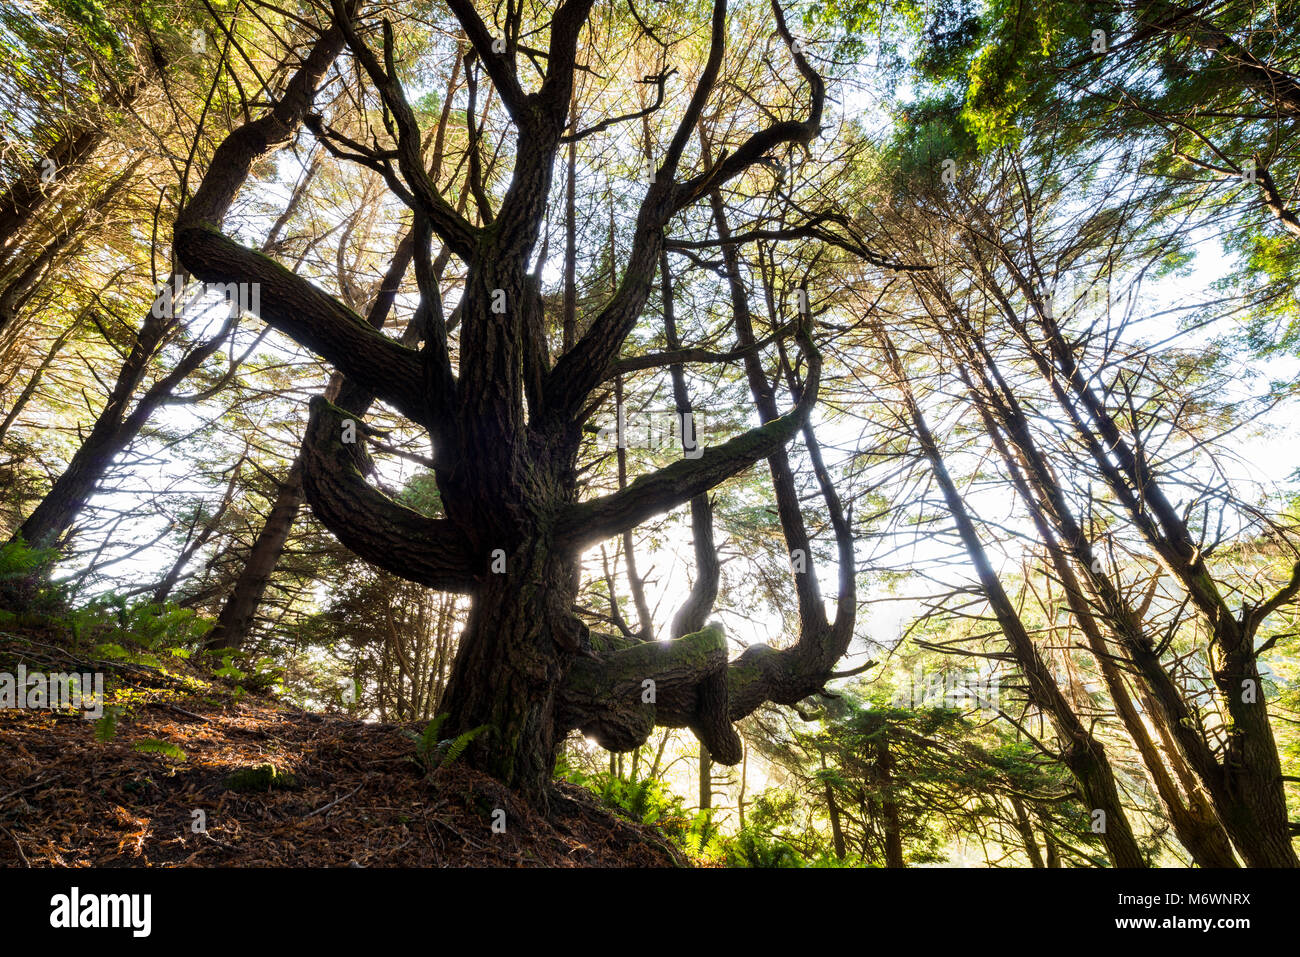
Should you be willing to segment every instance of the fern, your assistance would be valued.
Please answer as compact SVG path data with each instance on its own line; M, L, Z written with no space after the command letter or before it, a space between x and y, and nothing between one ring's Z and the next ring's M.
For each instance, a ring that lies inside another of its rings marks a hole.
M444 713L433 718L421 733L403 729L405 734L415 743L416 755L414 759L430 773L437 768L445 768L455 762L463 753L472 741L489 727L484 725L468 730L454 739L439 739L439 733L449 715Z
M724 859L727 867L744 868L798 868L803 866L803 860L794 848L776 836L761 834L749 829L742 831L726 844Z
M115 706L109 706L104 709L104 714L95 721L95 739L99 742L103 743L111 740L116 735L120 709Z
M439 766L443 768L447 767L457 760L472 741L489 727L486 725L482 725L465 732L460 735L450 743Z
M50 582L51 570L61 556L56 549L40 549L27 546L20 535L12 541L0 544L0 605L39 615L58 615L66 612L67 594L66 587Z
M174 744L155 738L145 738L133 745L133 750L144 753L156 753L180 761L187 761L187 756L183 750Z

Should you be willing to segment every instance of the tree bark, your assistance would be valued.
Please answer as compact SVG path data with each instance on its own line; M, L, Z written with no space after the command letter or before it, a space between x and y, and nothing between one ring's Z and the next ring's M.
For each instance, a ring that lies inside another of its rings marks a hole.
M895 789L894 768L894 759L889 747L887 728L882 724L877 735L875 745L875 768L877 785L880 791L881 822L884 835L885 861L888 868L906 868L906 863L903 851L901 818Z
M1237 863L1227 834L1217 820L1192 813L1176 787L1134 704L1073 568L1049 525L1040 496L1045 494L1042 482L1051 480L1037 472L1022 472L1019 462L1013 456L988 406L998 407L997 393L978 393L963 368L960 373L971 392L973 402L979 412L987 433L1002 458L1016 488L1028 510L1066 595L1067 603L1098 665L1117 713L1140 755L1180 842L1187 848L1196 864L1202 867L1236 867ZM1017 430L1017 443L1024 446L1024 453L1038 461L1037 450L1028 434ZM1064 497L1054 483L1047 497L1064 511ZM991 356L983 356L986 362L992 362Z
M43 158L52 161L53 185L41 181L46 168L43 163L35 165L10 185L0 196L0 258L0 271L7 267L18 246L17 241L36 216L53 198L67 180L81 168L108 136L109 129L101 118L93 123L74 123L52 146ZM110 95L102 105L109 110L128 110L147 86L150 78L141 76ZM165 67L164 63L156 63L155 67Z
M1031 866L1036 869L1045 867L1044 859L1037 842L1031 822L1022 800L1013 792L1009 797L1015 817L1017 829L1021 837L1024 848L1031 861Z

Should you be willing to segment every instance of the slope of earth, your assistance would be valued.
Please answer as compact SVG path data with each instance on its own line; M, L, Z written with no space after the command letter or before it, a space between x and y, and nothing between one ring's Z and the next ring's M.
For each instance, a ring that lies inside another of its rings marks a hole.
M9 671L19 659L31 671L114 669L111 700L126 703L111 738L99 740L96 723L69 711L0 709L0 866L176 866L669 867L689 864L656 830L614 815L583 788L558 783L551 816L547 819L490 778L455 764L427 775L405 730L420 730L418 725L379 724L291 709L263 696L216 693L214 684L186 673L79 659L23 641L17 654L13 635L0 635L0 671Z

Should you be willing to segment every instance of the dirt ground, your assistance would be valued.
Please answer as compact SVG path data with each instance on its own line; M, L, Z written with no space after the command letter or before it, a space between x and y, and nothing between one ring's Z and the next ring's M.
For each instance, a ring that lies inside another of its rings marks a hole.
M689 864L655 829L617 817L581 787L559 784L549 820L486 776L455 764L427 775L402 727L289 709L266 697L214 695L211 688L191 692L194 682L118 674L116 700L132 701L109 740L97 740L95 723L76 714L26 709L0 709L0 867L120 867L174 866L669 867ZM273 786L231 782L232 775L269 765L276 769Z

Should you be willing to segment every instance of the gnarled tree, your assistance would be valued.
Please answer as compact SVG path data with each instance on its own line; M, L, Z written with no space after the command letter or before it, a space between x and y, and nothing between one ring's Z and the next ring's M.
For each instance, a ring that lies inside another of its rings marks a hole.
M805 373L790 409L763 408L762 425L642 477L603 497L586 497L579 460L585 430L617 368L624 342L647 308L671 217L713 194L783 145L810 143L820 131L825 89L773 1L772 25L808 99L804 115L771 119L718 157L684 158L720 77L728 31L728 0L714 0L706 59L642 197L616 288L598 307L567 323L563 347L552 356L538 264L532 269L554 172L569 144L593 131L575 128L573 103L578 44L594 5L591 0L561 0L538 21L509 3L499 26L490 26L469 0L447 0L467 44L469 185L476 209L472 217L458 211L429 176L424 134L399 77L397 43L387 20L379 31L348 0L333 0L332 22L382 106L389 141L365 144L332 131L324 120L309 123L334 155L376 169L411 212L421 343L412 348L389 337L307 280L223 234L218 223L224 185L209 176L177 219L174 248L183 267L206 283L259 283L262 318L428 432L443 514L432 518L396 503L365 480L371 464L362 446L344 440L366 432L356 415L320 398L313 400L302 460L304 491L317 517L359 556L408 580L470 596L471 610L442 703L452 735L486 724L465 760L544 803L557 750L567 731L578 727L612 749L634 748L658 725L691 727L719 762L736 763L742 751L732 723L766 701L793 703L821 689L851 638L853 614L843 611L830 626L821 608L806 608L801 638L786 650L754 645L732 662L721 630L713 625L666 641L611 641L593 633L574 613L582 550L687 503L781 449L801 431L817 398L821 364L806 313L795 332ZM473 98L484 75L515 132L512 171L502 189L484 182ZM438 243L464 264L464 280L455 312L445 317L434 261ZM221 158L232 182L258 153L261 143L230 138ZM837 514L842 583L852 581L852 547L847 525ZM602 120L601 128L642 114Z

